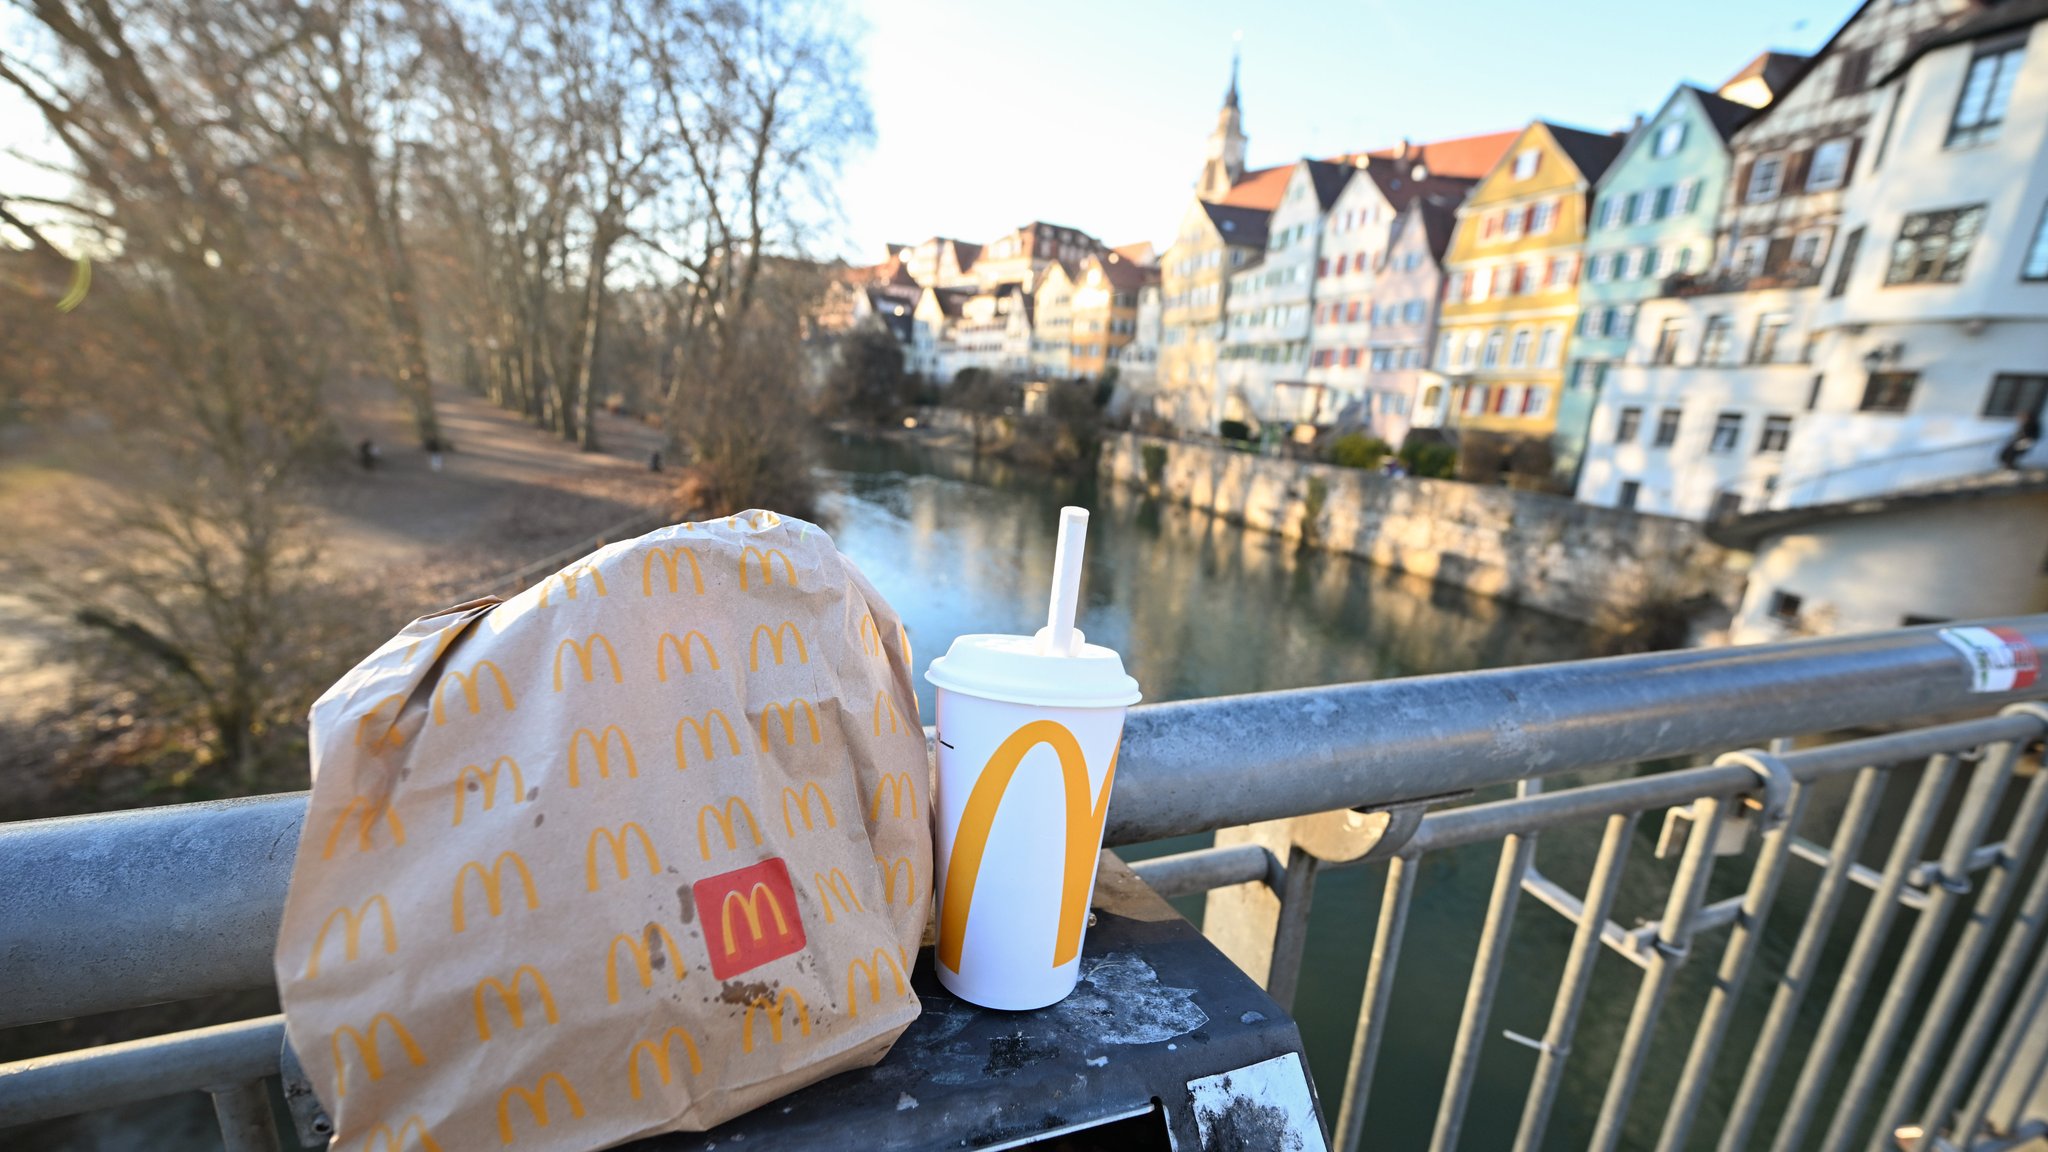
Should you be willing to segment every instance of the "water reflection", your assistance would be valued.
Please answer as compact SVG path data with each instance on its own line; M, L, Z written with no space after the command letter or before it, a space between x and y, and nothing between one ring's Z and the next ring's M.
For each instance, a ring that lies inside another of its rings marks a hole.
M1091 474L1057 481L954 453L922 452L896 445L851 442L838 445L828 457L833 484L823 509L834 539L904 617L917 660L922 704L932 704L921 670L954 636L971 631L1029 632L1043 623L1059 505L1077 503L1092 510L1081 627L1092 640L1119 649L1151 702L1556 660L1586 654L1590 632L1578 624L1292 544L1183 507L1159 504L1121 487L1096 487Z

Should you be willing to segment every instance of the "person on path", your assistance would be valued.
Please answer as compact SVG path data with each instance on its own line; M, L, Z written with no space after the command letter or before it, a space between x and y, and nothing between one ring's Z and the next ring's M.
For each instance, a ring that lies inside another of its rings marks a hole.
M358 457L360 465L365 471L374 471L379 452L374 440L365 437L358 446Z
M2020 470L2022 460L2040 441L2042 433L2041 409L2037 407L2023 417L2013 436L2002 448L1999 457L2001 465L2008 470Z

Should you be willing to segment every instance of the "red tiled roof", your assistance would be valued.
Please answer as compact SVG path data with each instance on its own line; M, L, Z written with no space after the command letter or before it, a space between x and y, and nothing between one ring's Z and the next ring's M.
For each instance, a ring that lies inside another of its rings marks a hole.
M1511 130L1435 141L1410 146L1408 159L1419 159L1434 176L1478 180L1489 173L1521 134L1522 129ZM1398 158L1401 152L1399 147L1374 149L1367 154L1373 157Z
M1292 163L1247 172L1217 203L1269 212L1276 208L1282 199L1292 171Z

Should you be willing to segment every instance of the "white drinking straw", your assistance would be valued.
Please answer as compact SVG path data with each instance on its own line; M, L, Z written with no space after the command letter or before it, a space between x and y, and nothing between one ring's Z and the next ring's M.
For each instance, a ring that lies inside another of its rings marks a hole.
M1050 654L1064 656L1069 654L1072 643L1089 512L1084 508L1070 506L1062 508L1061 512L1049 606L1047 646Z

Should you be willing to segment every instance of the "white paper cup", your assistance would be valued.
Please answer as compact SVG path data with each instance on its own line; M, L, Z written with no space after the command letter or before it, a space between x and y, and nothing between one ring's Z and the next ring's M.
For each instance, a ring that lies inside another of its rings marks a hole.
M979 1006L1009 1010L1035 1009L1060 1001L1075 987L1118 745L1127 707L1141 697L1114 650L1086 643L1077 631L1068 655L1047 654L1037 637L974 635L959 637L925 674L937 689L938 765L935 838L938 978L952 994Z

